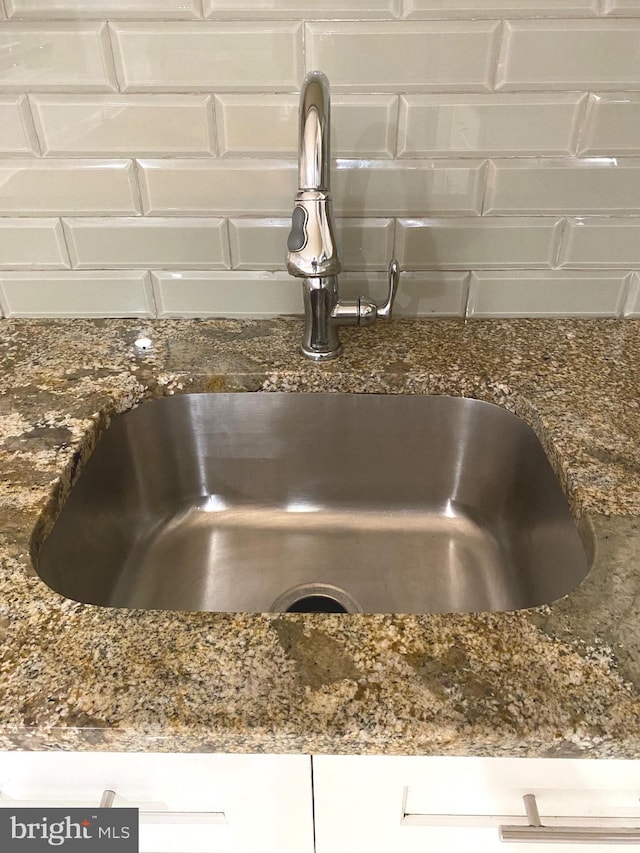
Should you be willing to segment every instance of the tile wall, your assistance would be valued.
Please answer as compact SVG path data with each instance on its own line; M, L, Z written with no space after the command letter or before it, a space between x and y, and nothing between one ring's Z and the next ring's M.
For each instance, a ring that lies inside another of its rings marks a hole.
M404 272L398 304L400 315L489 316L587 315L640 317L640 0L53 0L0 0L0 304L5 316L255 316L302 312L300 285L284 272L285 241L296 186L297 94L305 71L320 68L330 77L333 96L333 192L343 264L342 293L382 295L388 259L395 253Z

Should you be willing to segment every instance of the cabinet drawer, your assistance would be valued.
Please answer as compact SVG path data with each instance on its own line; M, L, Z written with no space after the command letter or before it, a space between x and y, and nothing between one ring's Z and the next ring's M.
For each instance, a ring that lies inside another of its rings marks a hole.
M523 795L533 794L544 825L552 826L602 827L612 829L640 826L640 762L545 759L527 759L316 756L314 764L317 853L374 853L391 850L407 853L470 850L482 853L531 851L531 844L500 842L498 828L502 825L527 825ZM547 849L569 853L573 850L621 850L620 845L594 844L546 843Z
M1 752L0 757L0 805L7 807L47 805L54 806L98 806L105 789L117 793L112 806L138 807L140 811L140 853L235 853L313 853L311 776L309 756L117 753L63 753Z

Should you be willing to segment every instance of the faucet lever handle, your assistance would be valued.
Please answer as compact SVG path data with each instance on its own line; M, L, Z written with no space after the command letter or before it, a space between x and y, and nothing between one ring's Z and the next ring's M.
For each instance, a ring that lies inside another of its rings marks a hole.
M377 307L377 318L387 320L391 320L393 306L399 285L400 273L400 269L397 261L394 257L389 263L388 272L388 295L385 303Z

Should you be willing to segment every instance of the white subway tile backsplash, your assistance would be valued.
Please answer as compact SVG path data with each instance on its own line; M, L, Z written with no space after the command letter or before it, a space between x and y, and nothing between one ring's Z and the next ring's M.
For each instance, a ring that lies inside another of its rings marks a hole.
M64 271L60 272L0 272L0 303L6 317L154 317L154 306L148 273L140 271L119 272L115 271Z
M106 24L50 23L21 23L7 22L0 29L0 55L5 59L0 65L0 91L55 91L59 92L98 91L111 91L117 88Z
M215 154L215 137L211 99L205 95L31 95L31 101L35 123L45 155L94 156L157 156L180 155L202 156Z
M297 185L299 91L305 71L320 68L331 84L331 183L343 298L385 297L388 258L396 254L404 271L395 314L402 316L465 316L480 316L561 316L567 314L640 317L640 0L328 0L0 0L0 203L0 309L10 316L156 316L156 299L161 316L260 316L303 312L299 283L285 273L286 243Z
M625 92L612 94L592 95L590 100L585 131L579 150L580 155L627 155L640 154L640 93Z
M109 213L114 215L123 214L134 214L139 212L138 192L131 162L124 160L66 160L6 159L0 161L0 215L73 215L79 213L92 214Z
M597 213L617 214L637 212L640 195L640 159L591 158L583 160L494 160L489 171L484 211L490 214L528 213L533 214L556 213L580 214Z
M204 0L204 16L218 19L243 17L259 19L264 18L350 18L357 19L380 18L395 18L399 13L401 0Z
M155 300L159 317L252 317L273 316L279 314L297 314L303 311L300 284L286 273L234 271L226 272L193 271L171 272L152 272Z
M563 267L630 268L640 268L640 218L635 217L623 218L591 217L568 220L565 232L559 265Z
M404 0L403 13L402 17L419 19L440 18L468 18L539 17L579 17L599 14L600 0L539 0L535 3L530 0L471 0Z
M110 18L127 19L192 19L201 17L197 0L5 0L9 17L24 19L106 19Z
M338 160L332 178L335 210L340 214L354 216L373 215L377 216L396 215L400 216L465 215L480 214L484 184L484 162L471 160L399 161L360 161Z
M61 224L59 219L53 218L32 219L26 218L13 219L0 217L0 269L37 269L68 268L70 264Z
M621 273L554 270L550 271L514 271L474 272L471 277L468 311L470 317L491 317L584 316L613 317L620 316L626 291L628 275Z
M433 220L398 219L396 243L396 253L402 269L468 269L544 267L552 267L563 220L545 217L508 219L476 217Z
M22 95L15 96L0 96L0 156L37 154L39 149L29 112L29 104L26 96Z
M523 90L550 89L554 90L589 89L597 91L636 87L640 74L640 22L604 20L556 21L541 20L537 21L507 21L500 60L498 65L497 88L504 90Z
M200 160L139 160L143 206L146 213L157 214L172 214L176 213L233 215L285 215L291 212L297 187L297 166L294 162L267 160L263 161L245 160L204 161Z
M82 269L109 268L113 269L138 267L227 269L230 265L226 220L217 218L141 218L94 217L65 219L64 224L73 266Z
M398 157L514 155L572 154L579 119L586 96L578 94L532 94L478 95L432 94L428 95L404 95L400 100L398 147Z
M296 157L298 142L298 115L299 99L298 95L231 94L217 96L215 100L220 153L224 156L279 156ZM394 155L396 131L397 97L390 95L336 95L331 101L331 151L334 156L351 157L372 157L388 158Z
M254 90L267 92L277 90L291 91L298 88L303 75L302 54L302 24L290 22L259 24L239 21L234 23L212 22L146 24L120 23L110 25L118 74L124 91L172 90L177 91Z
M489 91L491 87L499 26L498 22L471 21L453 22L440 21L432 23L397 21L398 22L318 23L307 24L305 47L307 70L319 68L325 72L335 90L384 91L430 91L446 89L452 91Z
M394 317L418 317L423 316L457 317L464 316L468 289L467 283L468 274L460 272L402 272L401 285L398 291L394 305ZM341 298L355 300L361 295L382 303L387 298L388 286L387 275L380 272L368 273L356 272L343 274L340 279Z
M250 219L234 219L229 222L232 262L235 269L264 270L281 270L285 268L287 237L291 227L291 218L263 219ZM352 270L386 269L393 254L393 219L337 219L336 224L336 238L343 270Z

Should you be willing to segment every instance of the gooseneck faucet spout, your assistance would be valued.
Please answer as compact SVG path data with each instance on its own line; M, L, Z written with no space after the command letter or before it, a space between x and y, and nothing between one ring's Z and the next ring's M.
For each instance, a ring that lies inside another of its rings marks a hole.
M343 350L338 331L340 325L369 325L379 318L390 319L399 273L397 262L393 259L389 268L389 297L382 307L363 297L353 302L339 302L337 275L341 268L335 243L330 185L330 93L328 80L322 72L312 71L305 77L301 91L299 137L299 185L292 215L292 224L287 243L287 268L290 274L302 279L305 321L301 352L312 360L324 360L338 357Z

